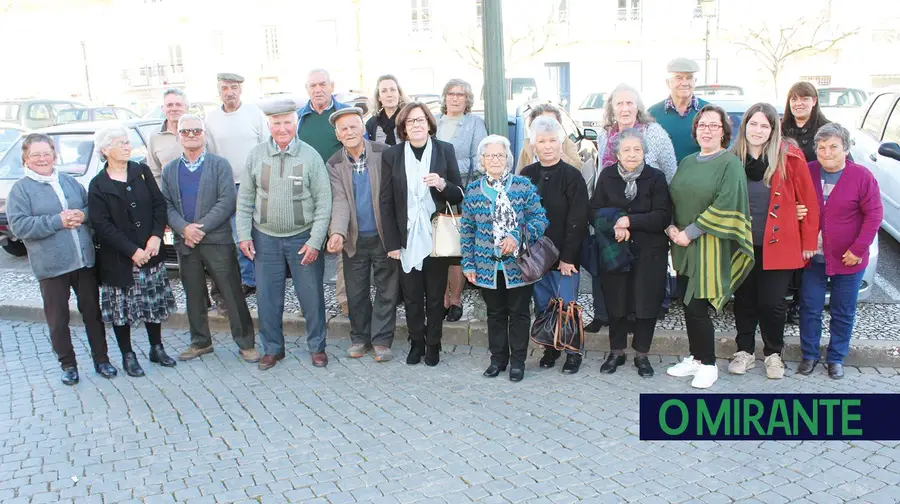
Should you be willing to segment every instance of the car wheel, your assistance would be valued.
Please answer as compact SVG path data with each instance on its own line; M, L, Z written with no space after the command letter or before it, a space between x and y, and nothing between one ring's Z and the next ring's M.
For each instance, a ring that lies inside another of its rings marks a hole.
M27 251L24 242L18 241L7 240L5 244L2 246L5 251L11 255L18 257L23 257L27 255Z

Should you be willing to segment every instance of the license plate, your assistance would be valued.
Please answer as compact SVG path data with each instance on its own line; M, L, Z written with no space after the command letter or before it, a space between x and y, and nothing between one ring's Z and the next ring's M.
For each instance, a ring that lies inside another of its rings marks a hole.
M174 245L174 236L171 230L166 230L164 234L164 244L169 245Z

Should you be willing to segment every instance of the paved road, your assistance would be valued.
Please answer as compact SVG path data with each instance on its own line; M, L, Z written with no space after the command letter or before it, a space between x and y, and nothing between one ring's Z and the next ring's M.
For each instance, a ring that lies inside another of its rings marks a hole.
M76 350L82 366L82 383L68 388L58 381L58 368L43 325L0 321L0 503L163 503L168 502L445 503L695 502L826 503L830 502L900 502L900 442L743 442L641 442L638 438L638 398L640 392L691 392L687 381L661 375L645 381L627 365L614 375L599 375L600 354L588 354L582 373L566 378L556 370L537 370L535 356L529 359L524 383L479 376L488 361L485 349L447 348L438 367L408 366L400 361L377 365L371 358L344 360L342 348L329 346L332 361L326 369L312 368L303 341L289 340L288 357L268 373L240 361L227 335L217 334L217 352L173 369L156 368L146 360L147 345L143 330L135 332L135 345L148 377L105 380L92 373L80 328L76 330ZM829 380L822 371L807 378L790 374L780 382L766 380L760 366L745 377L722 376L714 392L897 392L900 388L897 370L849 369L844 381ZM176 353L188 343L184 332L164 332L166 346ZM672 362L675 358L655 357L655 362Z

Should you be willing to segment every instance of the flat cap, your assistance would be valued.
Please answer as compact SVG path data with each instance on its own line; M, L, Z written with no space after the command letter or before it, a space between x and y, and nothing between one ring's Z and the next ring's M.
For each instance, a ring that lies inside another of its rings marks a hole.
M234 73L217 73L217 81L225 81L243 83L245 79L241 75Z
M667 66L667 71L670 73L676 72L687 73L694 73L699 72L699 67L697 63L692 60L685 58L677 58L670 61Z
M337 119L343 116L353 114L358 115L362 119L364 114L361 108L355 107L348 107L336 111L332 113L329 117L329 121L332 126L335 126Z
M262 104L261 107L266 116L272 116L290 113L296 113L297 109L296 103L292 100L288 99L278 99Z

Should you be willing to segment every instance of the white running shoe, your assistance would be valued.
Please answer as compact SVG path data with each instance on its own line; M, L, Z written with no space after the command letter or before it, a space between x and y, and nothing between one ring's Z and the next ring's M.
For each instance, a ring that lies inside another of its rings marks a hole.
M764 362L768 379L781 379L784 377L785 367L783 362L779 354L774 353L766 357Z
M694 360L692 355L688 357L684 358L682 362L670 367L666 371L668 375L676 377L681 377L694 376L699 370L701 366L700 361Z
M744 351L740 351L736 353L735 352L733 360L729 363L728 368L729 373L743 375L749 370L752 369L756 366L756 361L755 356Z
M700 368L694 376L691 385L695 388L705 389L710 387L718 380L718 369L716 365L699 365Z

